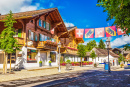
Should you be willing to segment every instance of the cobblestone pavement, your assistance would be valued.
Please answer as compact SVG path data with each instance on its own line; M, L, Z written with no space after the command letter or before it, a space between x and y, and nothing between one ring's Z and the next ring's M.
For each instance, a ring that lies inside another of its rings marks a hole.
M113 71L110 73L102 71L96 71L88 74L88 72L87 74L88 70L86 73L84 73L73 80L71 80L71 81L56 85L50 86L51 87L130 87L130 70L122 70L120 71ZM37 85L36 87L38 87Z
M69 82L73 81L72 82L76 80L78 81L80 79L82 80L83 78L87 78L89 77L90 79L89 75L97 75L93 73L93 72L97 73L95 72L99 73L100 72L96 70L101 70L99 71L103 70L103 67L94 68L92 67L76 67L76 69L75 70L63 71L65 70L65 66L64 69L62 66L62 73L58 73L57 70L58 69L50 69L44 70L30 71L26 71L22 72L24 71L21 72L21 71L17 73L13 74L9 74L2 76L4 75L0 75L0 80L1 80L1 76L6 77L3 79L10 80L7 78L12 77L13 80L12 81L2 82L0 84L0 86L9 87L14 87L18 86L25 87L23 86L28 87L32 87L32 86L36 87L41 87L45 86L45 87L58 84L61 84L61 82L67 84L69 84L65 82L71 81ZM115 69L117 70L121 70L119 69L123 70L121 68L117 67L113 67L114 71ZM17 78L21 77L22 75L23 77L19 79L16 79L17 76ZM28 78L22 78L25 77L28 76ZM40 83L41 85L39 86L39 82L42 82ZM48 81L50 82L52 83L48 83ZM104 73L104 71L101 72ZM14 80L13 78L14 75ZM53 86L56 87L58 86ZM67 86L62 86L65 87ZM61 80L62 78L62 82ZM60 85L59 87L61 87ZM75 85L74 87L76 87ZM82 87L81 85L80 87ZM80 83L79 84L80 86Z

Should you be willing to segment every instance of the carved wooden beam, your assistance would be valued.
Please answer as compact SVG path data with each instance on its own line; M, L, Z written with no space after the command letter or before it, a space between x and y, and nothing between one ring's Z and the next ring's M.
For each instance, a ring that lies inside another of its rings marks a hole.
M65 32L58 32L57 36L59 37Z

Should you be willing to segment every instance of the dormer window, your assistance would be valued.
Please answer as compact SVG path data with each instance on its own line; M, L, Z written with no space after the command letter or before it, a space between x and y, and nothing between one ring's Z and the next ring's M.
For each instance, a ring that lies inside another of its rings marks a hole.
M29 21L32 23L33 23L33 20Z

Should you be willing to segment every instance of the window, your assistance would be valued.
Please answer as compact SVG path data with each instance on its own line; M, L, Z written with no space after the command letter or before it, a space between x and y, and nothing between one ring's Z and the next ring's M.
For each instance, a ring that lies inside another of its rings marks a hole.
M33 23L33 20L29 21L32 23Z
M46 29L49 30L50 30L50 26L48 22L46 22Z
M45 35L39 34L39 41L45 41Z
M45 36L45 42L47 40L47 36Z
M47 37L47 40L51 40L51 38L49 37Z
M37 34L35 32L35 41L37 41Z
M29 40L34 40L34 31L33 33L30 29L29 31L29 37L28 35Z
M45 28L46 28L46 22L44 20L42 23L42 27Z
M39 26L42 27L42 22L40 18L39 21Z

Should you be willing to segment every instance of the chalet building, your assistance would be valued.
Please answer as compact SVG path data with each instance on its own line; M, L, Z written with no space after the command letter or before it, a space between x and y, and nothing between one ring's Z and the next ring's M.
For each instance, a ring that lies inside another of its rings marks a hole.
M70 62L80 62L81 61L80 58L79 56L78 58L77 51L78 50L77 47L79 43L84 43L84 42L83 38L76 38L75 35L75 29L77 29L77 27L67 27L69 35L69 38L62 38L65 37L67 34L67 32L62 34L60 40L60 41L62 45L62 46L60 50L61 50L61 54L63 61L65 61L69 59L70 60L72 61Z
M112 50L115 54L120 55L118 54L124 54L122 55L126 58L125 62L126 61L130 60L130 50L126 50L126 51L122 49L124 48L115 48ZM123 52L124 53L122 53L122 52Z
M18 40L20 46L21 51L17 51L16 49L16 53L12 53L11 59L13 68L15 64L22 63L21 67L27 68L32 67L38 67L39 65L39 61L42 61L42 66L49 65L48 61L49 63L50 59L52 62L52 66L57 65L57 44L59 41L59 37L63 37L64 36L61 36L62 33L66 33L66 36L65 34L64 38L68 38L69 37L67 28L66 27L63 21L57 8L49 8L51 9L47 9L32 11L22 12L18 13L14 13L13 16L17 22L17 23L14 24L14 26L16 34L14 37L15 38ZM6 15L1 15L0 18L0 33L5 29L4 25L5 24L1 21L4 20ZM0 55L0 68L4 67L3 66L3 62L4 56L1 50ZM7 67L9 68L10 54L8 56L8 63Z
M108 50L106 49L95 48L91 49L94 50L97 56L95 61L95 59L91 60L93 59L91 58L90 57L91 52L87 52L86 55L85 60L88 61L93 61L95 63L96 62L97 63L101 63L108 62ZM114 66L117 66L118 65L118 61L119 55L118 55L113 52L111 51L113 50L109 50L109 59L110 63Z

